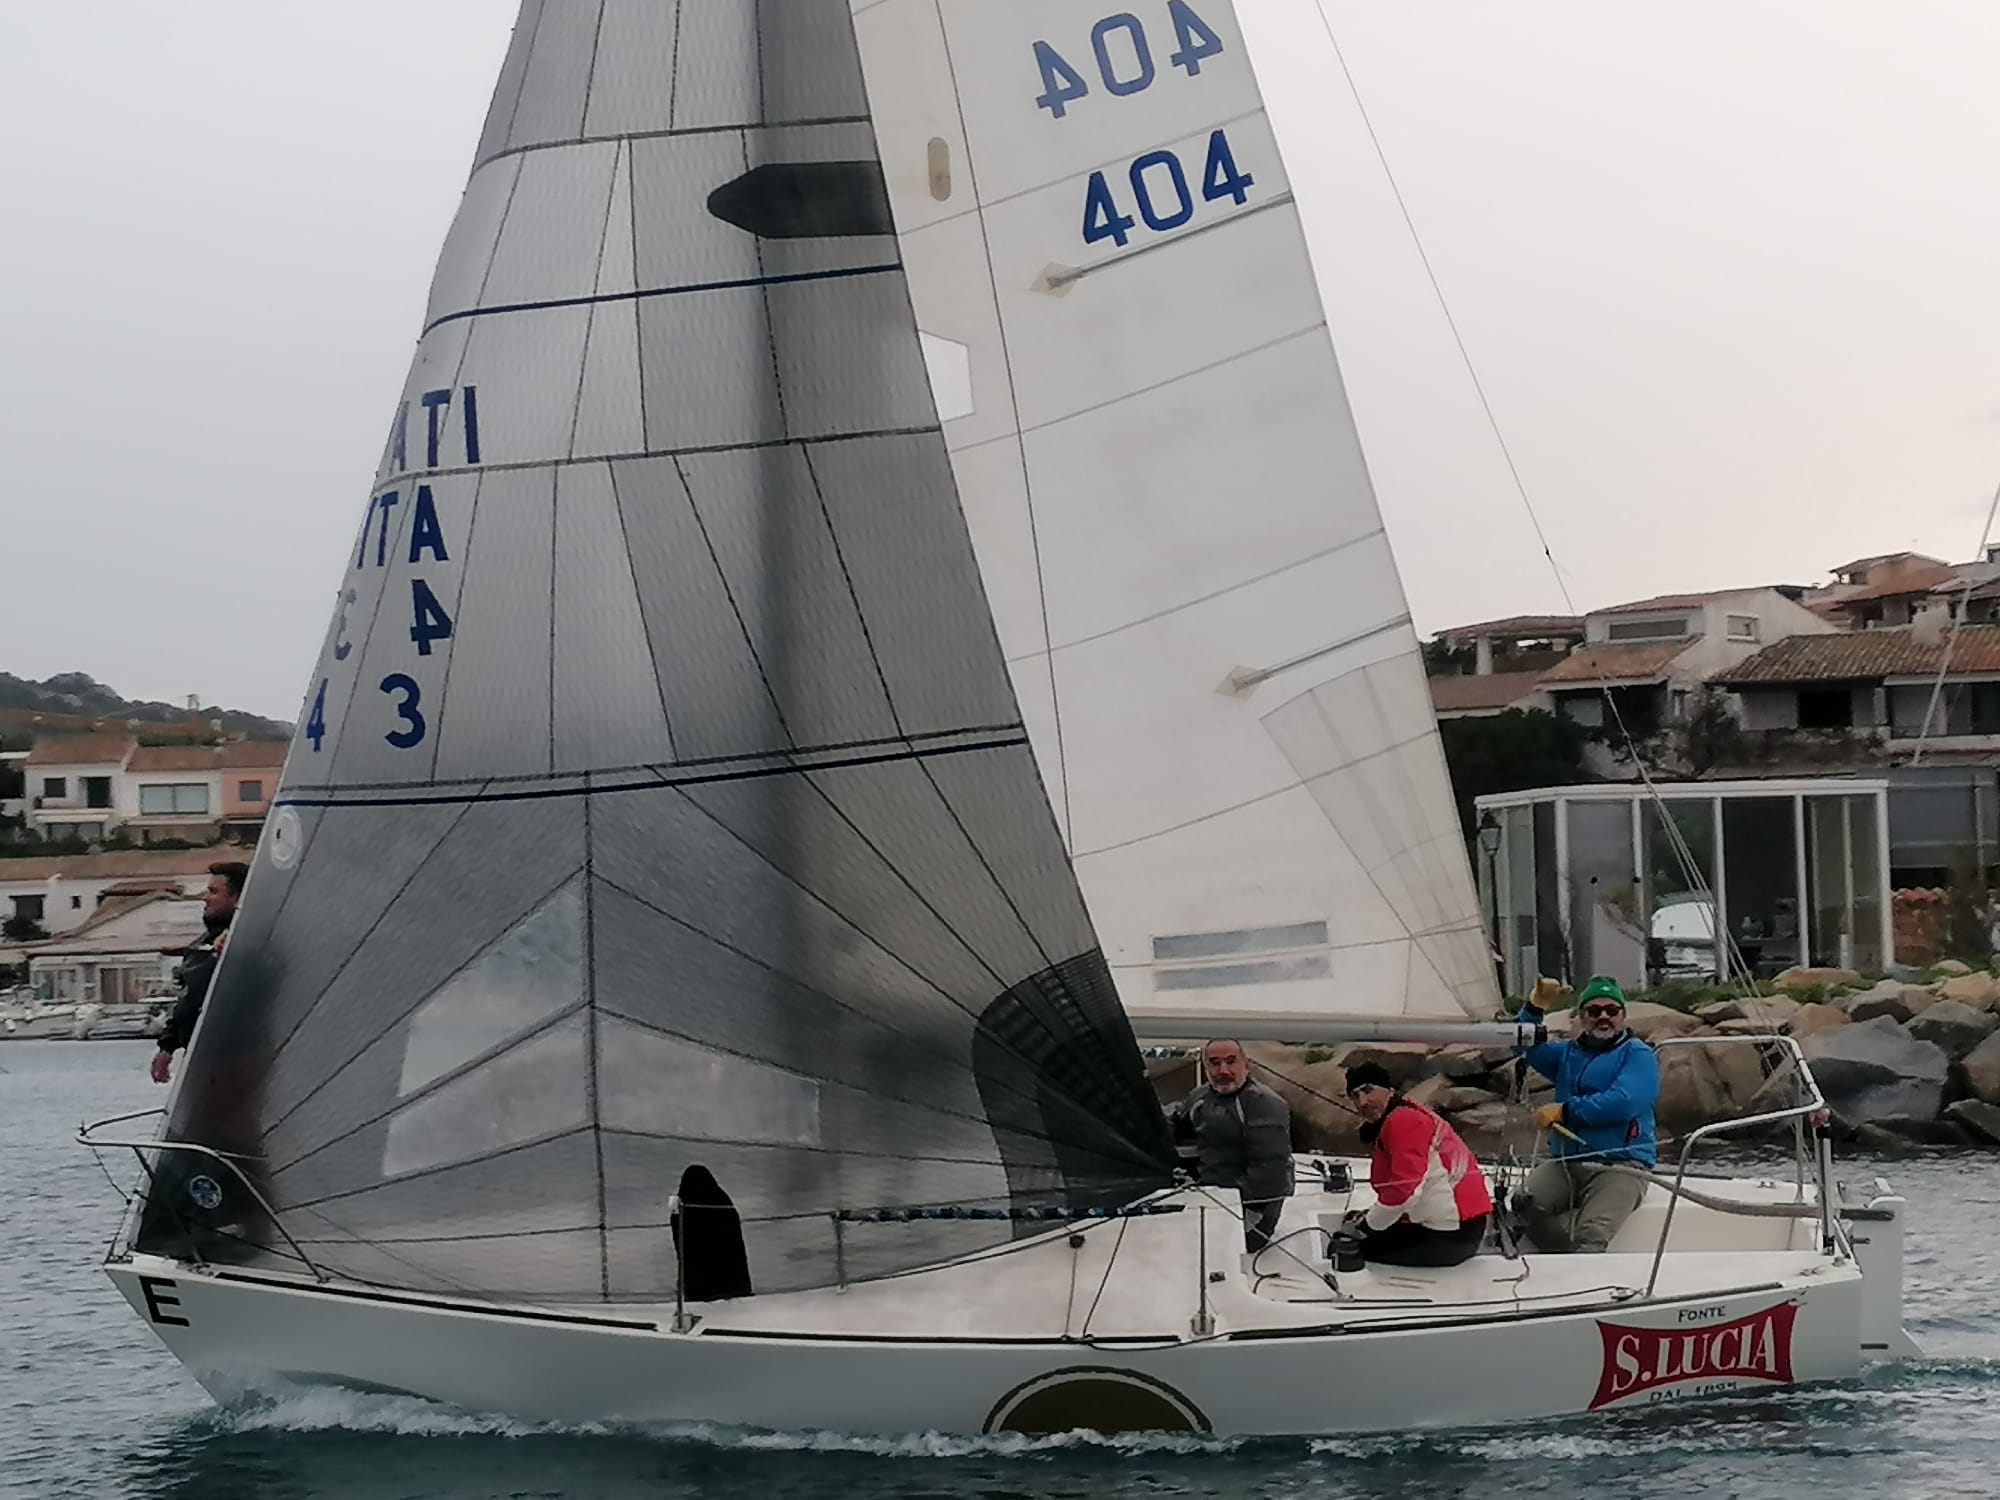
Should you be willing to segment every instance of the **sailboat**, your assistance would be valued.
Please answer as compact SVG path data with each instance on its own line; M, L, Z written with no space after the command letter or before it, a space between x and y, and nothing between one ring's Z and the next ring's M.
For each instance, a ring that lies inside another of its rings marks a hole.
M537 1418L857 1431L1314 1433L1513 1420L1845 1375L1900 1350L1901 1199L1834 1186L1802 1057L1794 1174L1656 1183L1608 1255L1560 1257L1502 1244L1448 1271L1341 1270L1327 1250L1343 1211L1370 1203L1365 1164L1303 1159L1273 1245L1246 1255L1235 1194L1183 1180L1137 1037L1455 1034L1508 1042L1407 608L1334 357L1290 187L1230 0L1007 0L525 0L229 947L160 1133L107 1271L147 1326L221 1399L271 1377L391 1391Z

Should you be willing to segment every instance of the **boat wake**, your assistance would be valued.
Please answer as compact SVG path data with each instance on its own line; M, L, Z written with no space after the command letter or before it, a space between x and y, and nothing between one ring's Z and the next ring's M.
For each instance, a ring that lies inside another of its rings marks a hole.
M767 1431L704 1423L543 1423L467 1411L414 1396L322 1386L266 1384L204 1414L198 1421L216 1435L336 1433L431 1438L621 1438L749 1453L812 1453L929 1460L980 1457L1021 1457L1068 1452L1181 1455L1233 1452L1251 1441L1166 1433L1106 1434L1084 1431L1042 1436L1011 1434L976 1436L930 1432L878 1436L819 1431Z

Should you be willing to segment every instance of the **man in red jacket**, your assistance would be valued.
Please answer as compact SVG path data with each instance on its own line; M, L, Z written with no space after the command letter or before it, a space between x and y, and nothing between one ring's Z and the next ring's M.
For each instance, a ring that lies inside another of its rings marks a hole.
M1377 1204L1350 1215L1351 1229L1362 1234L1360 1250L1370 1263L1438 1268L1460 1264L1479 1250L1493 1205L1480 1165L1451 1126L1438 1115L1395 1092L1385 1069L1364 1061L1349 1071L1346 1082L1349 1099L1365 1120L1360 1137L1371 1146L1370 1182Z

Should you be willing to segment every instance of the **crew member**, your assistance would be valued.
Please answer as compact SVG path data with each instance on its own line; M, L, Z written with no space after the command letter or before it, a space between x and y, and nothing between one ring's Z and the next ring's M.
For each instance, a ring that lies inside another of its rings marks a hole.
M202 897L204 931L202 937L182 951L183 959L175 974L182 993L159 1037L150 1070L154 1082L164 1084L171 1078L172 1054L188 1045L224 946L250 867L241 861L223 861L209 865L209 878Z
M1489 1222L1493 1202L1478 1162L1448 1121L1394 1091L1387 1071L1378 1064L1363 1061L1347 1072L1348 1099L1365 1120L1360 1138L1371 1147L1370 1183L1377 1202L1367 1210L1350 1213L1346 1229L1362 1235L1360 1249L1369 1262L1414 1267L1442 1267L1460 1264L1478 1252Z
M1281 1096L1250 1076L1250 1064L1239 1041L1216 1038L1203 1049L1204 1082L1169 1114L1177 1135L1191 1134L1196 1145L1201 1183L1239 1189L1242 1200L1246 1249L1255 1253L1270 1242L1286 1199L1294 1190L1289 1107Z
M1534 1168L1514 1202L1534 1243L1544 1250L1602 1252L1646 1194L1646 1176L1656 1161L1654 1112L1661 1084L1655 1051L1629 1031L1625 998L1615 979L1597 975L1579 993L1572 1038L1524 1049L1528 1065L1555 1084L1555 1100L1537 1109L1536 1123L1548 1133L1550 1158ZM1544 977L1515 1019L1539 1025L1561 986Z

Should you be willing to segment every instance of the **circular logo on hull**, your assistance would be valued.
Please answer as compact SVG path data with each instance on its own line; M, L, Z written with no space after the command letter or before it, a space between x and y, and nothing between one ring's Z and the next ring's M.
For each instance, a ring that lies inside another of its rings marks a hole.
M211 1211L219 1207L223 1200L223 1190L216 1180L206 1175L196 1175L189 1180L187 1186L188 1195L199 1208Z
M1193 1402L1166 1383L1132 1371L1103 1367L1073 1367L1038 1376L1008 1392L995 1406L983 1426L987 1434L1051 1435L1081 1429L1107 1434L1151 1432L1208 1434L1212 1429L1209 1420Z
M276 868L290 868L297 860L302 844L302 830L299 816L294 808L287 806L280 808L270 821L268 836L271 862Z

